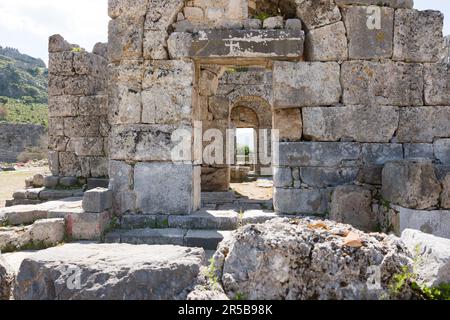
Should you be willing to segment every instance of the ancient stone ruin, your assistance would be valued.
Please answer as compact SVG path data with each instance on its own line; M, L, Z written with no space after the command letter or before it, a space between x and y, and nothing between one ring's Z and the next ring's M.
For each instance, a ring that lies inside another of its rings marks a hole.
M109 43L96 45L91 54L57 35L50 37L49 86L49 155L52 177L44 178L47 189L61 185L88 186L83 198L73 198L73 205L54 202L31 212L30 208L10 209L2 215L10 219L27 214L27 224L44 217L68 221L73 239L99 239L112 243L180 245L214 250L232 229L281 217L318 216L353 226L361 230L400 234L408 228L450 239L450 64L442 63L443 13L413 10L413 0L329 0L325 1L223 0L109 0ZM229 190L231 178L240 174L235 165L233 132L239 128L253 128L259 131L255 170L260 174L273 174L274 190L273 201L246 211ZM395 241L384 237L373 240L381 247L395 248ZM230 283L225 290L236 294L242 283ZM211 149L216 162L205 161ZM333 229L328 223L318 229ZM397 271L398 264L386 267ZM228 143L214 145L219 139ZM107 225L111 218L115 228ZM324 297L333 298L328 290ZM33 293L20 291L27 297Z

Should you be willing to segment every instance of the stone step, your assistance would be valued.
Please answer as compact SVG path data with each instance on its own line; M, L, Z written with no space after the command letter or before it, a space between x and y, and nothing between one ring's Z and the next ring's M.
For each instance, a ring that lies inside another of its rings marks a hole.
M14 206L0 209L0 221L9 225L24 225L31 224L40 219L47 219L49 211L64 208L68 208L81 207L82 198L74 197L70 198L62 199L63 200L52 201L36 205L26 205Z
M19 205L27 205L36 204L48 201L52 201L64 199L71 197L82 197L84 193L82 189L60 189L38 188L30 188L18 190L13 193L13 200L8 201L8 206Z
M202 204L204 205L211 204L218 204L231 203L235 201L236 200L236 196L234 192L228 191L230 192L203 192L201 195Z
M209 230L207 229L228 230L234 230L238 227L239 221L239 215L236 211L230 210L221 211L215 210L207 210L203 209L191 215L173 215L169 216L165 215L127 215L122 218L121 225L122 229L157 228L193 229Z
M143 244L152 245L176 245L190 247L200 247L206 250L216 250L219 243L225 239L232 231L206 230L193 230L169 228L165 229L159 229L143 228L145 229L125 230L115 230L105 235L105 243L122 243L139 245Z

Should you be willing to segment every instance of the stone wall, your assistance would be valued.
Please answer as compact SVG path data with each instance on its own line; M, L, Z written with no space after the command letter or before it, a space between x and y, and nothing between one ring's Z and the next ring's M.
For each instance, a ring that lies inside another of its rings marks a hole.
M0 123L0 162L16 162L18 155L29 148L38 147L42 147L43 143L43 139L45 139L47 134L47 130L44 126L25 124L20 124Z
M447 82L449 71L447 65L436 63L441 59L443 16L439 11L414 11L412 1L387 0L379 7L379 1L338 0L322 1L290 1L274 5L281 14L262 21L253 17L266 5L272 9L275 1L262 1L260 7L254 8L255 2L242 0L215 1L151 0L115 0L109 2L109 14L112 19L109 26L109 121L112 126L110 134L110 172L117 213L140 213L187 214L197 209L200 202L200 159L195 147L185 160L173 164L171 151L178 141L172 140L172 132L183 127L188 138L195 128L195 121L202 121L204 130L219 112L210 112L211 105L204 97L213 97L222 71L218 66L257 65L273 70L273 93L270 103L273 108L273 127L280 130L281 142L275 180L276 187L274 200L277 211L285 213L321 213L333 211L333 197L342 185L353 185L346 193L361 199L360 208L371 212L372 199L367 200L367 191L353 191L353 187L369 188L371 198L377 198L380 192L383 166L394 159L430 159L443 177L448 170L448 140L450 136L450 94Z
M443 54L443 62L449 64L450 64L450 35L445 37L444 51Z
M305 48L305 62L274 62L274 103L275 113L279 110L297 108L302 116L302 138L294 142L282 142L279 151L279 164L275 171L275 189L274 203L277 211L287 213L333 213L341 211L336 206L345 193L333 197L335 192L342 191L341 185L354 185L361 189L349 189L347 194L357 194L356 199L346 199L350 207L358 203L360 216L367 215L369 221L372 217L372 200L384 198L379 189L385 181L382 177L383 166L392 161L426 159L434 165L437 177L432 174L427 178L434 179L439 178L441 183L450 169L449 149L450 127L450 91L446 84L450 70L447 65L438 63L443 40L442 32L443 14L435 11L419 11L412 9L412 1L384 1L384 7L368 7L359 5L361 1L330 1L330 6L323 6L321 10L311 10L313 1L303 1L311 6L299 7L297 13L307 28ZM379 11L380 25L371 26L378 18L372 18ZM432 209L439 206L438 200L426 207ZM285 116L283 121L288 123L289 117ZM368 5L377 1L366 1Z
M107 104L107 83L106 78L107 74L106 45L96 44L93 53L89 53L75 45L68 44L60 35L50 36L49 45L49 153L50 168L53 175L58 176L84 177L84 178L108 176L108 136L110 129L107 117L108 113Z

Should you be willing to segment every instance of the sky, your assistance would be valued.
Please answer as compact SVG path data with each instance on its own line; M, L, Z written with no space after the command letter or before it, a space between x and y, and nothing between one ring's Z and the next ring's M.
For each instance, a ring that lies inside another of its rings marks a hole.
M48 57L47 50L48 36L55 34L60 34L71 43L77 44L90 51L96 42L107 42L107 27L109 18L107 14L107 0L0 0L0 45L18 48L22 52L42 59L47 62ZM415 0L415 7L420 10L433 9L442 11L446 17L444 32L445 36L450 34L450 0Z

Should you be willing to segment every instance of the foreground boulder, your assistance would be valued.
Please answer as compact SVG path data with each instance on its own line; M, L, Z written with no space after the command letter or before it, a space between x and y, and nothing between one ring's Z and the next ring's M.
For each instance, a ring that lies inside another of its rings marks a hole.
M366 234L350 226L328 221L322 221L311 219L294 220L276 219L261 225L250 225L240 229L220 245L214 257L217 274L225 292L229 298L242 297L253 299L269 300L276 299L303 300L318 299L322 300L361 299L378 299L390 297L389 287L395 274L401 274L404 266L411 267L411 255L398 238L380 234ZM395 298L408 299L412 297L411 290L406 286Z
M407 229L402 234L402 240L407 246L413 254L416 261L415 272L416 272L421 283L431 287L438 286L442 284L450 284L450 239L440 238L417 230Z
M186 299L188 294L195 285L202 265L204 261L204 251L200 249L195 249L173 246L152 246L144 245L136 246L124 244L71 244L42 251L23 261L18 274L14 294L15 300L95 300L99 299L110 300L151 300Z
M0 253L0 300L8 300L10 299L12 286L14 280L14 276L11 268L5 260Z

